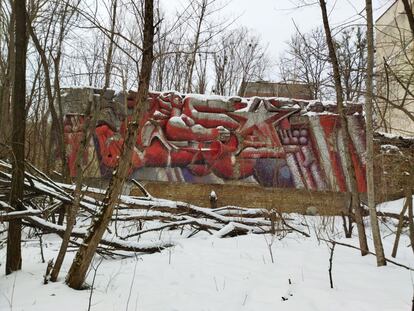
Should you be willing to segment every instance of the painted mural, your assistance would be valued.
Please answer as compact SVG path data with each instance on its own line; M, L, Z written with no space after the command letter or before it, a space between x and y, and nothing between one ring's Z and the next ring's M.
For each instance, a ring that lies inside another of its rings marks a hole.
M347 147L339 137L342 130L336 110L336 104L280 98L248 98L195 95L184 95L174 92L150 93L149 108L141 120L139 133L132 159L130 177L140 180L151 180L196 183L254 183L266 187L295 188L314 190L346 191L349 180L344 163L344 150L349 149L355 169L359 190L365 193L365 146L364 121L361 104L348 104L347 110L351 140ZM134 93L130 92L125 97L121 94L105 100L100 107L92 144L102 177L109 177L117 162L126 132L126 125L132 114L135 103ZM65 134L66 142L69 147L67 156L72 177L76 175L75 160L81 137L84 118L81 105L67 104L65 120ZM91 156L89 151L84 154L85 162Z

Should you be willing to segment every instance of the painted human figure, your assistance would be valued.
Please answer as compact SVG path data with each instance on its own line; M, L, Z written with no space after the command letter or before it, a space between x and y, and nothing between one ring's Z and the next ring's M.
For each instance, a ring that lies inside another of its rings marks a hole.
M152 94L150 100L151 104L147 113L143 116L140 126L140 134L137 140L137 147L133 152L132 169L138 169L142 167L187 167L194 175L203 176L213 172L216 176L226 179L239 179L255 175L256 160L262 158L284 158L286 152L293 146L287 146L283 148L274 126L275 121L285 122L290 111L270 112L262 105L252 112L238 112L247 105L238 98L226 100L219 98L206 98L201 96L181 97L178 93L171 92L162 94ZM115 167L125 133L125 115L116 113L116 106L110 105L102 110L101 117L96 130L103 164L107 167ZM128 99L128 107L132 110L135 103L133 96ZM114 120L118 117L122 121L118 125Z
M140 138L137 143L145 147L144 156L145 166L164 167L180 166L189 168L194 174L200 176L208 174L213 169L214 163L233 152L237 150L237 142L230 132L217 118L226 119L234 128L239 124L220 111L236 110L239 104L235 102L230 104L222 100L213 101L200 98L187 98L183 99L178 93L165 93L152 101L152 106L143 121Z
M68 163L70 176L76 176L76 160L83 134L84 118L83 114L74 113L66 114L63 121L64 127L64 139L66 147L66 151L67 163ZM88 157L86 150L83 154L83 160L86 161Z

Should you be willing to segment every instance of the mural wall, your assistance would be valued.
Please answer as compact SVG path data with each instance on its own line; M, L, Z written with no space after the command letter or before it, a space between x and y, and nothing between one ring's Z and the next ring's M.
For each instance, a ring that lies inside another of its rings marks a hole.
M151 180L196 183L252 183L267 187L294 188L318 190L346 191L349 178L344 168L344 150L349 149L355 169L359 190L365 193L365 143L364 122L361 104L348 104L347 110L351 139L350 144L346 147L339 136L342 130L335 104L315 101L300 101L283 98L249 98L194 95L183 95L173 92L151 93L149 101L149 108L141 120L139 133L131 164L130 177L142 180ZM126 124L132 114L135 105L134 92L126 95L109 92L101 104L91 146L84 154L84 161L88 162L95 155L102 177L109 177L116 164L126 132ZM76 103L72 93L80 90L68 89L65 97L65 136L68 147L68 159L71 175L76 176L75 161L83 126L85 103L80 100Z

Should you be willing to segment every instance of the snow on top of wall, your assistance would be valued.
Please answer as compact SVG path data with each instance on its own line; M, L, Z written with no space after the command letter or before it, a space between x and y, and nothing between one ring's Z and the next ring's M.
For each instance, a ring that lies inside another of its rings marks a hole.
M300 109L303 114L308 115L333 114L337 114L337 106L335 101L307 100L283 97L261 97L257 96L249 97L230 96L199 94L194 93L184 94L173 90L161 91L163 92L150 91L151 94L158 95L167 95L173 93L179 96L183 99L192 98L203 101L230 101L239 102L247 106L236 110L238 112L253 112L258 110L260 106L266 105L272 109L268 111L276 111L279 109ZM344 102L344 106L345 106L349 115L363 115L362 103L348 102ZM72 90L91 89L98 90L90 87L71 87L67 88L62 88L63 91ZM113 97L115 98L122 92L116 92Z
M377 133L385 137L385 138L394 139L412 140L414 141L414 137L412 136L404 136L399 134L395 134L383 132L377 132Z
M400 151L399 147L398 147L394 145L388 144L385 144L381 145L381 150L387 152L398 152Z

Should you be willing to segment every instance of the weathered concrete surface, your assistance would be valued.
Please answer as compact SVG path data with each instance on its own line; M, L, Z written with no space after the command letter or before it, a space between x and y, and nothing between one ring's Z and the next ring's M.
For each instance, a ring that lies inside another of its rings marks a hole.
M335 192L313 191L290 189L266 188L257 186L219 184L207 185L161 182L141 182L144 186L153 196L171 200L182 201L199 206L210 207L210 193L214 190L218 197L217 204L218 207L229 205L251 208L275 208L281 212L297 213L306 214L308 207L316 207L318 214L323 215L341 215L341 212L347 214L348 198L346 193ZM131 195L143 195L137 188L131 189Z
M156 197L191 203L199 206L210 207L210 200L209 196L212 190L218 195L217 207L231 205L252 208L276 208L282 212L310 213L314 214L315 208L319 215L341 215L342 212L346 214L349 200L347 193L324 191L311 191L288 188L267 188L255 185L237 184L198 184L163 182L140 181L150 193ZM413 172L414 158L414 140L399 138L388 138L383 135L376 134L375 143L375 164L376 201L381 202L400 198L404 196L402 191L405 172ZM109 180L101 178L87 179L87 184L105 189ZM127 183L125 193L132 189L131 194L139 196L143 194L131 183ZM360 193L361 201L366 202L366 194Z
M414 176L414 138L407 138L396 136L388 136L376 133L374 143L375 141L375 159L374 163L375 169L375 180L376 192L375 194L377 202L381 202L398 199L404 196L403 190L407 174Z

